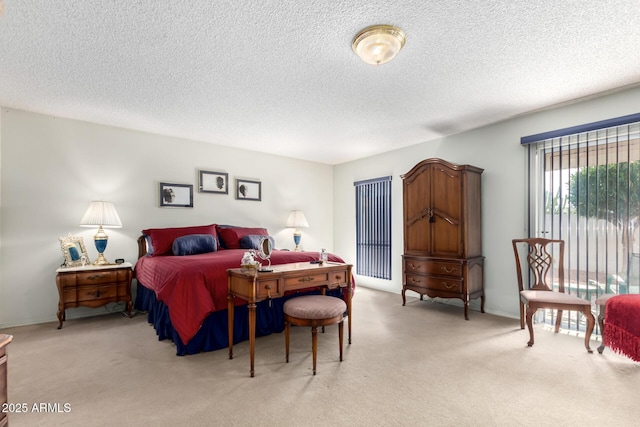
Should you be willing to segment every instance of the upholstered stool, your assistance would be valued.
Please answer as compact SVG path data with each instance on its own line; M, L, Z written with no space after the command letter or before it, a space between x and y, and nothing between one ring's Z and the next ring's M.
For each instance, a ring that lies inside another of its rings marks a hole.
M338 324L339 330L339 340L340 362L343 358L343 321L347 307L345 302L340 298L322 295L311 295L292 298L286 301L283 306L285 325L286 353L286 362L289 363L290 325L303 326L311 326L312 334L313 374L316 375L317 345L317 339L318 327L322 327L334 324Z

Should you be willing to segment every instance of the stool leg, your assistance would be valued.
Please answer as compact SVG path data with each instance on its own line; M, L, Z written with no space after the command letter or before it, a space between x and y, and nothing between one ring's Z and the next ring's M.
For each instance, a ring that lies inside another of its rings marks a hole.
M343 359L343 334L344 336L343 329L344 329L343 326L344 322L342 321L340 321L338 326L339 330L339 343L340 361L344 360Z
M605 348L605 344L604 343L605 339L604 326L604 320L606 313L606 304L602 305L599 305L599 307L598 322L601 334L601 338L602 340L601 344L597 349L600 354L602 354Z
M286 363L290 362L289 361L289 353L290 333L290 324L289 322L285 322L285 335L286 359Z
M317 349L317 341L318 327L313 325L312 330L312 344L313 366L313 375L316 375L316 371Z

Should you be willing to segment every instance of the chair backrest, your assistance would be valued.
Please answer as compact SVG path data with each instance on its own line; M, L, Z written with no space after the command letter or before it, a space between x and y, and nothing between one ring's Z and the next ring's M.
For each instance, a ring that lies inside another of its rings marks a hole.
M553 291L552 285L553 281L551 275L554 271L556 274L559 292L564 292L564 241L562 240L539 238L531 238L527 239L513 239L512 242L516 264L519 292L526 289L546 291ZM525 289L524 284L524 280L521 262L525 258L529 269L531 281L531 285ZM556 269L552 272L554 257L558 260ZM524 251L526 247L526 258Z

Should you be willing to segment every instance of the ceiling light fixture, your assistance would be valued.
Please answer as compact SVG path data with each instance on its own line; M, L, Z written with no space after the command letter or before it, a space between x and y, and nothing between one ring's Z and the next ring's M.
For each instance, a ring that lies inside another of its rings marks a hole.
M405 43L406 37L405 33L399 28L389 25L375 25L363 29L356 35L352 43L352 47L354 51L364 62L374 65L379 65L391 61L403 47Z

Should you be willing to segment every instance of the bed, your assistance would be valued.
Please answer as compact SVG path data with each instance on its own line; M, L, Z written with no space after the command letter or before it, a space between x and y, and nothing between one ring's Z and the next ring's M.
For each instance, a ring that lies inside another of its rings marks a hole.
M228 347L228 322L227 318L228 288L227 268L238 268L245 252L256 248L262 238L270 238L266 229L213 224L201 226L146 229L138 239L138 258L134 271L137 284L137 292L134 306L137 311L147 313L147 320L154 327L159 340L170 340L176 345L176 355L194 354ZM284 324L282 307L285 301L295 295L319 293L318 288L309 288L283 297L258 303L256 311L256 337L284 331ZM319 256L319 252L297 252L275 249L271 255L271 265L316 261ZM248 317L246 301L235 299L234 344L248 339ZM339 256L329 253L329 261L344 262ZM328 291L337 296L342 296L339 290Z

